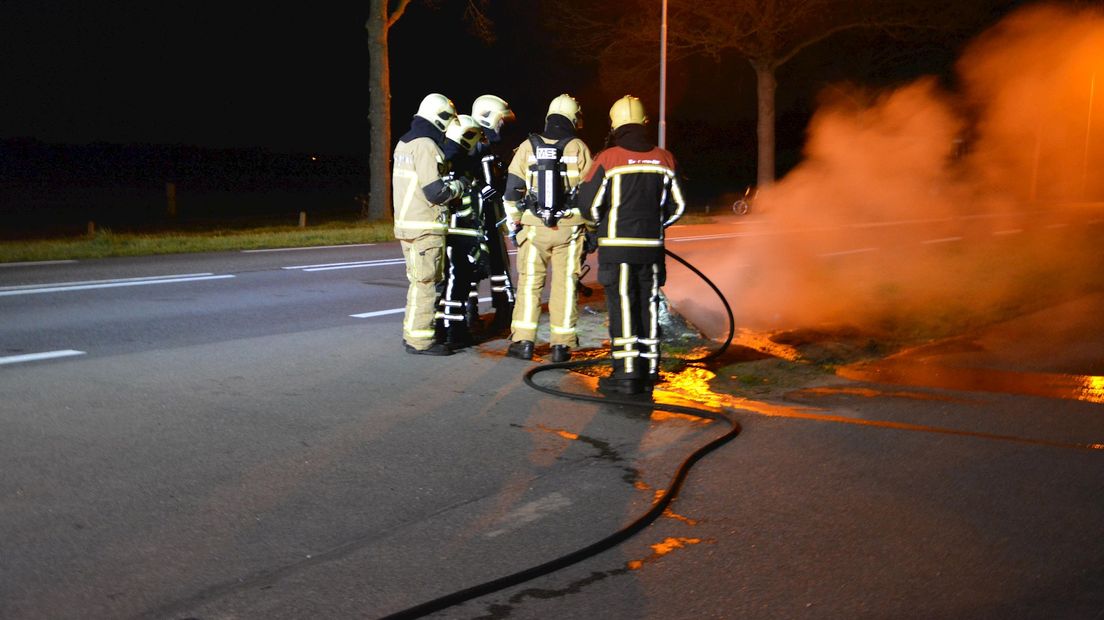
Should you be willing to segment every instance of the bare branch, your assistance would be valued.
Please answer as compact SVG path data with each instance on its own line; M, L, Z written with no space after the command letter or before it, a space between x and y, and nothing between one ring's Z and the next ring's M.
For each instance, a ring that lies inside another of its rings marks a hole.
M490 0L467 0L464 16L468 22L473 33L486 44L491 44L496 41L495 24L489 16L487 11Z
M412 0L399 0L398 4L390 13L385 24L385 28L389 30L403 15L410 4Z

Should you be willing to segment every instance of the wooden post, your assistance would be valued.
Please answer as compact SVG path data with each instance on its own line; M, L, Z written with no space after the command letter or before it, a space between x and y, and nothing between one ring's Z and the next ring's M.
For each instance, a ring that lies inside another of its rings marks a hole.
M170 218L175 218L177 214L176 191L175 183L171 182L166 182L167 213Z
M91 220L87 222L87 235L92 238L95 234L95 222Z
M301 211L299 214L299 225L298 223L299 228L306 228L306 223L307 215L305 211Z

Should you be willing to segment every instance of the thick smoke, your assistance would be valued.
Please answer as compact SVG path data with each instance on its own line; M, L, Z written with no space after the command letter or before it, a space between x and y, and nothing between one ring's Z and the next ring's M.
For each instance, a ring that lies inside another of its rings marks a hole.
M725 266L710 272L733 274L724 286L742 326L777 329L831 323L895 331L961 329L1101 288L1103 266L1099 244L1104 226L1086 223L1102 217L1098 202L1104 197L1104 14L1042 4L1016 12L971 43L957 65L958 84L952 91L929 77L890 92L872 92L851 85L828 88L810 125L803 163L759 197L756 207L764 220L760 234L739 239Z

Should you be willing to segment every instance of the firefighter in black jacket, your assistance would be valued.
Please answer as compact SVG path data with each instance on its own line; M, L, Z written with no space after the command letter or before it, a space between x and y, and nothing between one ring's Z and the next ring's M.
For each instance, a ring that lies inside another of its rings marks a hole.
M473 103L471 115L483 131L485 139L476 145L476 155L480 164L480 180L492 189L483 193L484 240L489 250L486 259L486 276L490 281L491 301L495 314L488 332L495 333L508 329L511 320L515 295L510 270L510 262L504 238L507 219L503 210L501 197L504 190L506 174L502 144L502 134L504 123L516 121L516 116L505 100L493 94L480 95ZM478 301L478 284L472 286L467 311L469 324L473 328L479 324ZM504 153L511 153L507 147Z
M480 281L478 273L485 263L484 258L488 250L484 240L482 207L484 203L483 195L492 191L480 181L475 153L477 144L484 138L482 129L471 116L461 114L447 126L442 150L450 168L448 178L461 180L465 190L449 204L449 217L446 238L446 279L438 286L439 308L436 317L439 332L450 349L455 350L471 346L474 340L467 310L469 304L478 302L469 295L474 284Z
M677 179L675 158L671 153L654 145L648 138L645 127L647 120L643 105L638 98L628 95L616 101L610 109L611 130L608 147L597 155L587 176L581 195L591 206L591 215L597 226L598 279L606 291L613 374L599 380L599 391L608 394L637 394L649 391L659 379L660 344L659 337L659 314L660 288L665 282L664 229L680 218L686 205Z

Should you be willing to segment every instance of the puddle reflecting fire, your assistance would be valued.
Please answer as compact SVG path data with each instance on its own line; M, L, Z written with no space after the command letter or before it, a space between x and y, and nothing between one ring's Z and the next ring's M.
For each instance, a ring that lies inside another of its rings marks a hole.
M846 366L837 370L837 375L851 380L967 391L981 391L1057 398L1104 404L1104 376L1093 376L1009 371L989 369L948 367L925 364L893 361Z

